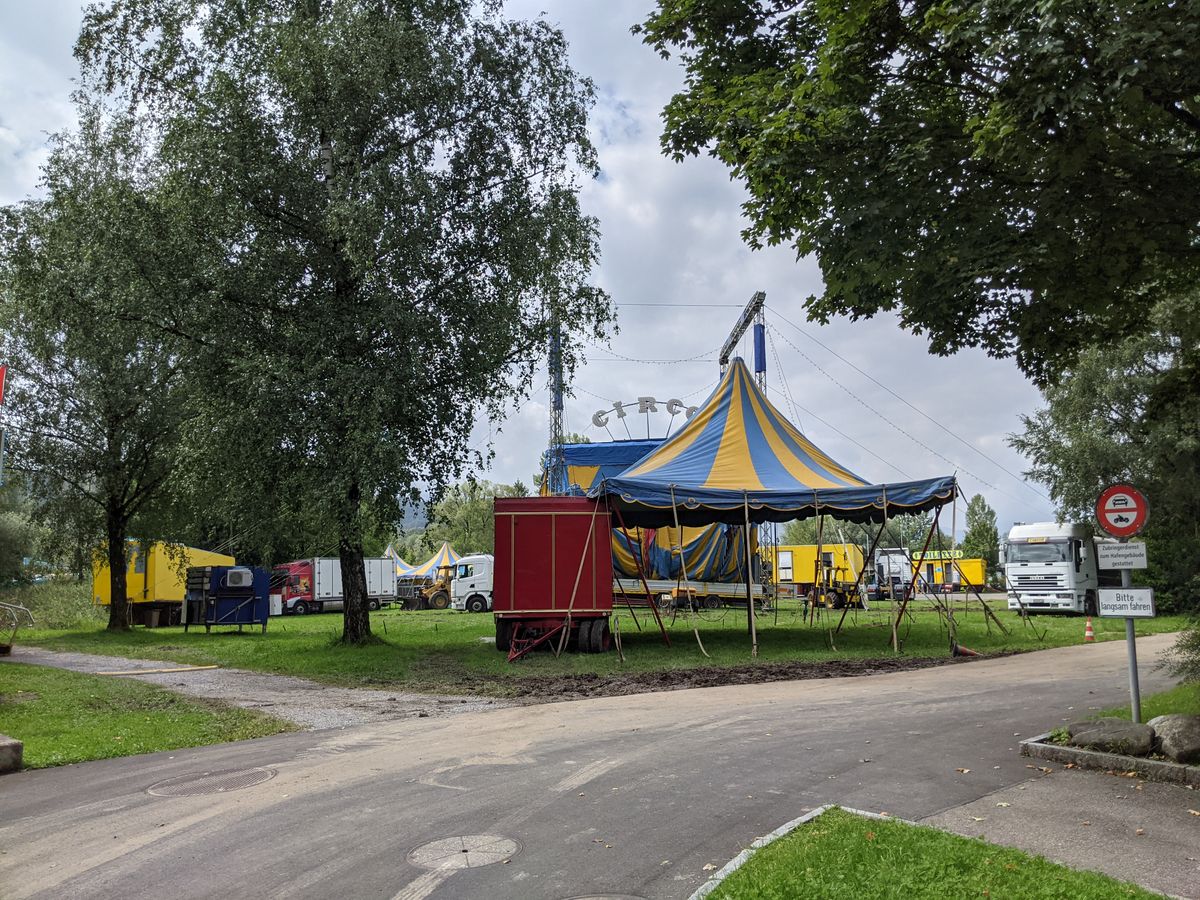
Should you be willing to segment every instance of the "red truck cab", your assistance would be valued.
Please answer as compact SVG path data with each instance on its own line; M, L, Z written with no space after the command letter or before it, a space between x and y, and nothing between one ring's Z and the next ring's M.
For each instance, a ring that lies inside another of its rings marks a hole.
M280 605L283 613L305 614L311 612L319 612L321 605L315 602L313 596L313 568L311 560L301 560L277 565L272 571L271 594L280 598Z

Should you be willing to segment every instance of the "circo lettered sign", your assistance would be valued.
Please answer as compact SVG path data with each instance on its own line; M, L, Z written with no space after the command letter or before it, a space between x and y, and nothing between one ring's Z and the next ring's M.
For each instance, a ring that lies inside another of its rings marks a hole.
M1145 526L1148 516L1148 503L1140 491L1128 484L1116 484L1103 491L1096 502L1096 515L1100 527L1109 534L1118 538L1128 538L1140 533Z

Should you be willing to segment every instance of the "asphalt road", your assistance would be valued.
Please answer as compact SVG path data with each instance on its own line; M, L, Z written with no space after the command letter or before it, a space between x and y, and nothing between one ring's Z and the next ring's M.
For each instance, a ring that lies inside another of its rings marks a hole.
M1044 776L1017 754L1017 740L1126 699L1124 644L1105 643L885 676L725 687L496 710L441 719L413 719L24 773L0 779L0 895L10 898L40 897L199 897L570 898L589 896L684 897L754 838L826 801L921 820ZM166 779L258 767L275 773L257 786L195 796L161 796L176 789ZM1187 895L1196 868L1166 843L1161 854L1148 857L1156 887ZM1139 639L1144 692L1169 685L1152 663L1174 638L1161 635Z

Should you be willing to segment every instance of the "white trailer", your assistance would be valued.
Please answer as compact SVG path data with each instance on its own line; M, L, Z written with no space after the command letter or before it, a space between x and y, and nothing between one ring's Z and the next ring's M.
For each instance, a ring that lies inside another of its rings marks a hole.
M703 608L715 609L727 604L744 604L746 600L746 583L684 582L673 580L650 580L644 583L641 579L615 578L613 585L614 600L627 598L632 601L645 601L647 585L651 594L661 606L679 602L686 605L686 597L690 594L694 605ZM759 582L751 585L751 594L757 605L771 599L771 595Z
M344 599L340 558L316 558L312 560L313 584L312 598L318 609L343 609ZM392 602L395 598L396 586L395 563L389 558L364 558L368 603L371 609L378 609L381 604Z
M456 565L451 588L450 608L472 612L484 612L492 609L493 597L494 557L488 554L461 557ZM716 608L729 603L746 603L746 584L730 583L690 582L686 587L675 580L650 580L648 584L653 598L660 603L681 602L689 590L697 607ZM614 599L626 597L632 600L645 602L647 588L640 579L618 579L613 582ZM753 584L751 591L757 605L770 597L761 584Z

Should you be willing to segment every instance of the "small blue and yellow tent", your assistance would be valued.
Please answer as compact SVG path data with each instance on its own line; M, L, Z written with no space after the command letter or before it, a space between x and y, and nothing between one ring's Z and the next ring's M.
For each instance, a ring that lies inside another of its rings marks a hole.
M452 566L457 563L460 557L448 542L444 542L441 547L432 557L410 571L405 577L416 578L436 576L439 569Z
M583 495L596 483L619 474L659 446L663 440L655 438L613 441L597 443L575 443L562 445L558 451L561 456L561 465L553 466L552 450L547 450L542 456L543 481L541 495Z
M402 559L394 548L393 544L389 544L385 550L384 555L392 560L395 566L395 573L397 578L401 578L409 576L415 568Z
M620 509L626 526L657 527L674 524L676 514L681 525L694 526L712 523L779 522L825 514L844 520L879 523L885 516L926 511L950 502L957 489L954 476L885 484L872 484L840 464L813 444L772 405L756 384L742 360L734 358L716 389L683 428L625 471L592 485L589 496L607 496L610 506Z

